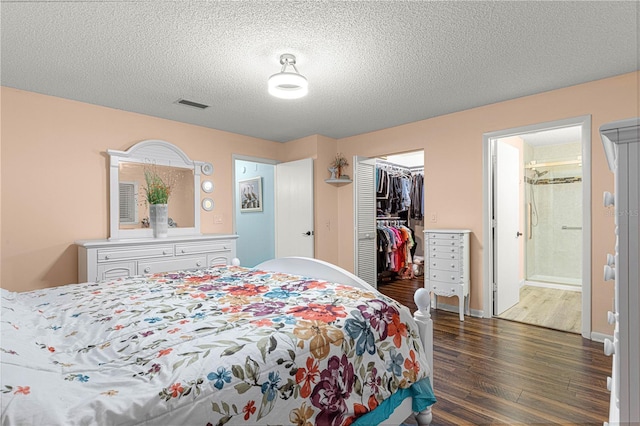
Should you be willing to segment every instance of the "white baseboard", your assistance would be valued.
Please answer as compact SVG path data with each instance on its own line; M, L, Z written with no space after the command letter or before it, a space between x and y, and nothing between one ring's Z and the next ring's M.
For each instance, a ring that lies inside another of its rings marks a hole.
M592 332L591 335L591 340L598 342L604 342L605 339L608 339L613 340L613 336L601 333L596 332Z
M459 306L457 305L451 305L442 303L438 303L436 308L448 312L459 313ZM478 310L470 309L470 316L479 318L483 318L484 316L484 311L482 310Z
M537 281L527 281L523 284L529 286L547 288L569 291L581 292L583 287L567 284L560 284L552 283Z

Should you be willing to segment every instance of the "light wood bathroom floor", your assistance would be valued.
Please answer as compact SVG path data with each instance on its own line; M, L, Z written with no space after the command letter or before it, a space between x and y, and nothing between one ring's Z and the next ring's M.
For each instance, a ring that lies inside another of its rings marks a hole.
M581 312L582 296L581 292L570 291L532 286L523 286L520 290L520 302L497 317L501 318L575 333L581 333Z

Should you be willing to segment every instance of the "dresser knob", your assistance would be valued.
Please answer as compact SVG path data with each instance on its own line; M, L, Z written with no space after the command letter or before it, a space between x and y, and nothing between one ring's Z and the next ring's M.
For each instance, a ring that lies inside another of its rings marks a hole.
M455 235L451 235L451 238L454 239L455 237Z
M615 352L615 346L613 342L610 339L606 338L604 340L604 351L605 355L610 356L614 354Z
M603 203L605 207L614 206L615 204L615 195L608 191L605 191L603 195Z
M105 257L105 260L108 260L110 258L107 254Z
M612 387L612 379L609 375L607 378L607 390L610 391L611 391Z
M151 269L149 268L151 267L146 267L144 270L145 273L149 273Z
M452 259L455 259L455 255L453 253L451 256Z
M604 268L604 280L606 281L615 280L615 269L608 265L605 265Z
M163 250L162 254L165 255L167 254L166 250Z
M436 266L436 262L434 262L433 261L432 266Z
M185 253L185 249L183 249L182 248L181 253Z
M455 252L455 248L453 248L452 247L451 252Z
M196 266L200 267L202 264L202 262L201 261L197 261L196 264Z
M455 276L451 276L451 279L454 280L457 278Z
M453 240L451 243L452 246L456 244Z
M616 320L617 320L617 316L614 312L610 311L608 311L607 314L607 320L608 324L612 325L615 324Z
M433 251L437 251L435 250L438 248L434 247L432 249Z
M455 268L456 267L455 263L452 263L451 266L451 268Z

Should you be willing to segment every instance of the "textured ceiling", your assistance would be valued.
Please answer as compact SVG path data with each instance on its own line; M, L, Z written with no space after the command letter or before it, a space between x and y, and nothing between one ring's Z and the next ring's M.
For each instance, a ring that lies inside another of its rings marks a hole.
M1 85L277 141L287 141L314 134L340 138L633 71L639 69L639 2L604 2L518 1L514 2L418 1L369 2L365 1L229 1L1 1ZM267 95L267 78L280 70L279 54L295 53L299 71L309 79L309 96L288 102ZM204 111L174 103L181 98L212 106Z

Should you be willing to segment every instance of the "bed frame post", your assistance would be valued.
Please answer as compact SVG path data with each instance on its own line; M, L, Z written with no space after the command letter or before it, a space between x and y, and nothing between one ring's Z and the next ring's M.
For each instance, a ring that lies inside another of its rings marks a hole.
M418 308L414 314L414 318L418 326L420 337L422 341L430 371L429 379L433 388L433 324L430 313L430 304L431 300L429 291L424 288L419 288L414 295L414 300ZM428 408L416 414L416 419L419 425L427 425L431 423L432 419L431 407Z
M414 295L414 300L418 308L414 315L414 318L418 326L420 335L427 358L431 374L430 375L431 384L433 387L433 324L430 313L430 295L428 290L424 288L419 288Z

